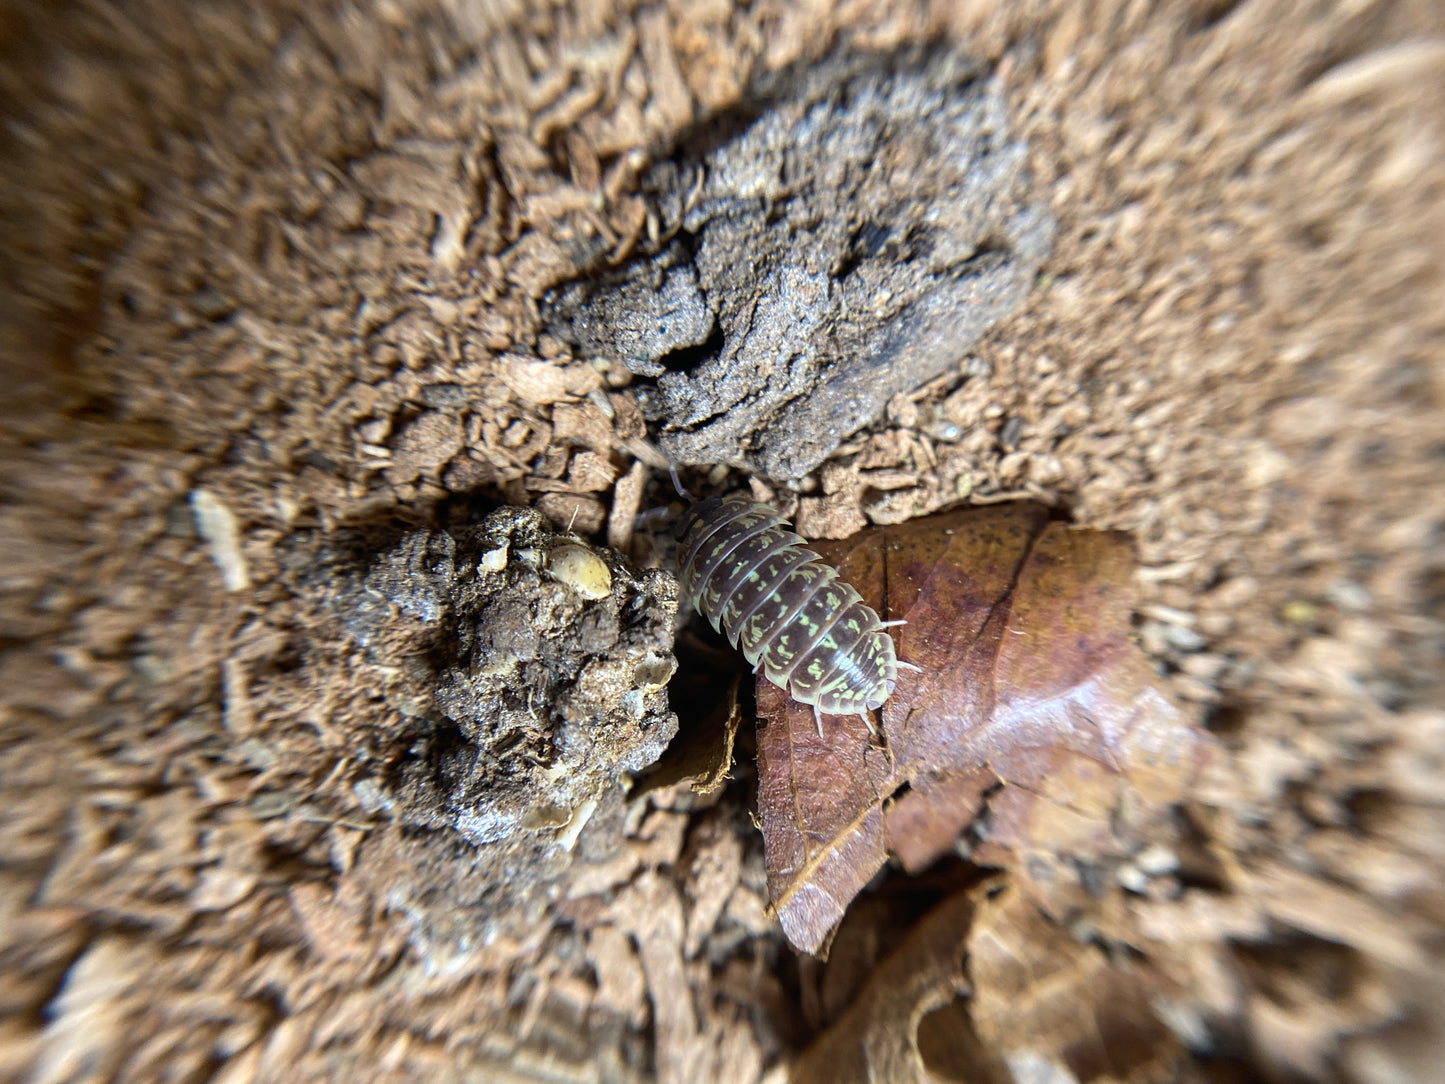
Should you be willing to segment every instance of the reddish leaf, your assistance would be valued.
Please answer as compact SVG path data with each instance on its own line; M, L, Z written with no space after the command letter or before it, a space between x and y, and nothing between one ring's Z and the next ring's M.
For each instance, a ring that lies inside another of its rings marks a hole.
M857 718L850 721L862 735L850 734L842 741L836 733L817 734L810 708L800 708L778 687L760 681L758 689L759 720L783 716L786 722L759 731L759 803L763 825L769 893L787 936L796 945L805 945L817 930L825 934L835 926L861 885L856 879L864 870L863 881L884 863L882 800L892 771L879 749L867 745L864 725Z
M789 940L801 950L819 953L850 901L893 852L909 870L919 870L946 853L987 802L991 813L989 860L1009 864L1023 850L1100 854L1120 846L1120 809L1127 828L1178 798L1200 764L1201 735L1153 684L1153 670L1129 640L1129 583L1134 563L1127 538L1119 533L1076 530L1049 521L1046 509L1026 504L961 510L900 526L869 529L842 543L817 547L887 620L906 620L897 637L900 658L923 667L923 674L901 672L898 688L881 711L881 743L856 717L827 718L820 740L811 710L763 680L758 681L760 805L772 901Z

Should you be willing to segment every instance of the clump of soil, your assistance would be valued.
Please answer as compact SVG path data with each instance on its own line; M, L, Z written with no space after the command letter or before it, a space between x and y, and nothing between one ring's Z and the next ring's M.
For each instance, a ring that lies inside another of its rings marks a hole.
M677 731L677 718L668 709L666 686L677 665L672 653L677 584L661 570L637 572L615 554L550 530L539 512L504 508L471 527L387 536L361 530L299 535L285 546L281 560L304 600L336 617L340 629L312 622L308 638L348 635L364 648L368 663L394 673L387 697L408 718L405 759L352 784L371 814L384 809L399 826L456 834L471 845L468 905L476 939L518 934L538 921L546 886L567 870L580 836L601 807L617 821L625 779L656 761ZM611 855L617 848L615 823L601 833L588 833L582 856ZM416 910L412 885L394 884L390 898Z

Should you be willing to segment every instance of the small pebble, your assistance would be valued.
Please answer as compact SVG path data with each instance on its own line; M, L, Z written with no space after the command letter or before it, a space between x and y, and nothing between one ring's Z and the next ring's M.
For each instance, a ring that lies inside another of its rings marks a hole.
M368 814L372 814L383 808L386 802L380 787L374 779L364 778L352 784L352 791L362 809Z
M1199 623L1199 629L1203 634L1211 639L1218 639L1231 633L1234 627L1234 619L1230 614L1222 612L1208 612L1200 616Z
M1155 621L1144 622L1139 631L1139 640L1140 646L1145 653L1152 656L1161 656L1168 653L1168 641L1165 626Z
M1023 429L1023 420L1015 415L1007 420L1001 430L999 438L999 442L1006 451L1012 451L1017 448Z
M940 442L951 443L959 441L963 435L963 429L957 422L944 418L936 418L925 427L925 431L933 439Z
M437 383L420 388L420 397L425 404L434 408L455 408L467 406L469 399L467 391L462 385L452 383Z
M391 420L386 418L376 418L361 423L356 426L355 432L358 439L362 444L371 445L377 445L384 441L389 435L391 430Z
M1156 603L1152 603L1142 607L1141 612L1150 618L1168 625L1191 628L1198 622L1195 615L1189 611Z
M886 409L888 418L893 424L907 428L914 428L919 424L920 416L918 405L906 396L901 394L895 396L888 404Z
M1147 847L1134 857L1134 863L1141 871L1151 876L1155 876L1175 872L1179 866L1178 855L1169 847L1156 843Z
M1351 612L1362 612L1369 609L1372 599L1369 591L1359 583L1349 580L1340 580L1330 585L1326 593L1328 600L1339 609Z
M1318 607L1313 603L1307 600L1292 600L1281 606L1279 612L1280 619L1289 624L1298 625L1312 625L1318 616Z
M1192 628L1175 625L1166 625L1164 635L1170 646L1181 652L1190 653L1201 651L1207 644L1206 638Z
M602 414L609 423L616 420L616 409L604 390L600 388L595 388L588 392L588 399Z
M1215 653L1197 653L1190 655L1181 661L1180 668L1185 674L1211 684L1216 682L1229 664L1228 657Z
M1170 876L1162 876L1149 879L1145 895L1153 902L1160 903L1171 901L1178 898L1182 892L1182 886L1177 878Z
M250 813L258 820L269 820L284 816L295 803L295 797L285 792L270 791L257 794L250 799L249 806Z
M190 503L194 515L197 532L207 545L210 555L220 574L223 584L228 591L241 591L250 588L248 567L243 555L240 530L236 517L226 505L206 489L197 488L190 493Z
M603 598L610 594L612 585L611 571L604 560L591 549L578 543L564 542L551 548L547 555L546 571L551 578L571 588L584 598L592 600Z
M1236 610L1252 599L1258 592L1258 583L1252 577L1235 577L1227 581L1210 593L1209 598L1210 604L1225 612Z
M478 561L478 569L483 572L494 572L501 571L506 566L508 559L508 547L504 545L482 554Z
M1219 691L1212 685L1186 675L1177 675L1172 684L1174 690L1180 698L1188 701L1206 704L1217 703L1221 698Z
M212 287L202 287L191 296L191 306L193 311L207 320L218 321L231 314L235 309L234 302Z
M1253 683L1258 674L1258 663L1249 659L1239 659L1233 661L1219 677L1218 684L1221 689L1238 690L1246 687Z
M1137 866L1131 863L1120 866L1116 872L1116 880L1125 890L1138 895L1145 895L1148 890L1148 876Z

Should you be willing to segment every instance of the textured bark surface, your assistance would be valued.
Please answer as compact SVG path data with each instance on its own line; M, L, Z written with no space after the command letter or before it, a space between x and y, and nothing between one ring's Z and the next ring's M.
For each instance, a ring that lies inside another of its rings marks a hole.
M638 388L645 414L661 423L661 445L676 462L735 465L781 480L797 480L814 470L861 427L880 419L889 401L942 374L992 326L1021 305L1050 246L1054 226L1047 211L1030 203L1025 148L1015 135L1000 89L981 65L947 49L890 56L843 58L797 75L704 129L698 151L659 164L642 182L666 246L594 281L565 288L548 305L554 325L585 355L615 360L657 384Z

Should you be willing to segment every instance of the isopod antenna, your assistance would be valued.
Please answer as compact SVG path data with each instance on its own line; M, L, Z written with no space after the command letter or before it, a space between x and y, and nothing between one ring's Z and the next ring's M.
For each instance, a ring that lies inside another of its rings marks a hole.
M675 463L670 460L668 462L668 470L674 488L679 496L686 500L691 504L695 504L696 500L686 489L682 484Z

